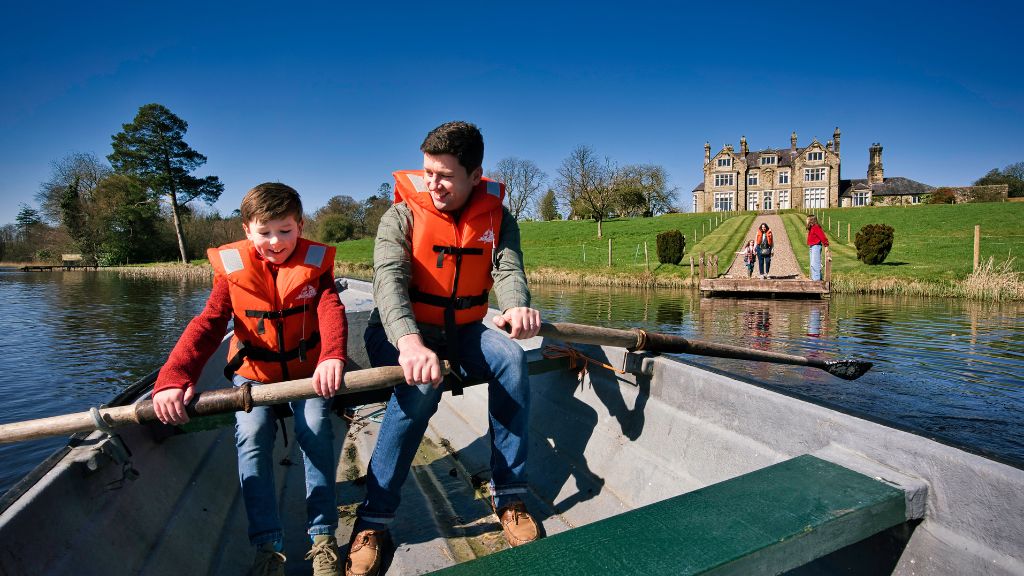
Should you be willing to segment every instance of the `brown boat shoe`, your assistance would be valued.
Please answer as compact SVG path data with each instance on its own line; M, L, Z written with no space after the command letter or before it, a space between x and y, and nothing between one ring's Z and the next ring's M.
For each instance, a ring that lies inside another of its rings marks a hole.
M381 566L381 555L383 542L388 536L387 531L367 529L360 531L354 535L351 541L345 569L345 576L377 576Z
M538 539L540 535L539 527L530 514L526 511L525 504L521 501L515 501L510 504L497 509L495 513L498 517L502 527L505 539L512 548L523 545Z

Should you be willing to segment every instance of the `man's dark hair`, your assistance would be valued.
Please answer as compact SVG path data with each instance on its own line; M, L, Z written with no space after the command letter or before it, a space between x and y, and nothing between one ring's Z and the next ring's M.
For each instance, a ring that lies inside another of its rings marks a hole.
M461 121L453 121L441 125L431 131L426 137L421 145L420 150L427 154L435 155L450 154L456 157L460 165L466 169L467 173L471 173L482 165L484 150L484 144L482 136L478 128L473 124Z

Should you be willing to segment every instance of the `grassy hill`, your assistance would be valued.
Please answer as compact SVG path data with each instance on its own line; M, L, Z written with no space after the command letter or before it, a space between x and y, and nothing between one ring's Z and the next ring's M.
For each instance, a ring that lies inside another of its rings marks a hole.
M816 211L832 245L833 289L841 291L874 291L945 295L960 295L955 288L968 280L973 268L973 225L981 224L981 260L993 259L997 266L1003 264L1003 279L1020 286L1024 257L1024 203L988 203L982 204L847 208ZM616 219L603 223L603 238L596 238L597 225L591 221L524 222L520 224L525 262L532 281L606 284L687 284L690 275L689 256L704 252L720 256L720 272L725 270L754 219L754 213L706 214L669 214L652 218ZM884 264L869 267L856 259L856 249L847 238L847 223L852 237L865 223L883 223L895 227L894 248ZM659 265L656 256L656 234L670 229L679 229L686 238L686 255L681 266ZM372 238L339 243L337 257L343 270L368 272L372 259ZM804 212L790 211L782 216L797 257L805 272L808 268ZM644 265L644 242L650 259L650 273ZM608 266L608 240L612 240L612 265Z

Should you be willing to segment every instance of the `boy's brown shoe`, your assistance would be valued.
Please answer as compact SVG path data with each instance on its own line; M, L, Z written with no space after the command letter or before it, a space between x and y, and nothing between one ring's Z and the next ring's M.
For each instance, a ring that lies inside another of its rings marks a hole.
M354 535L351 541L345 571L346 576L377 576L380 569L382 546L388 535L387 531L366 529L360 531Z
M509 545L513 547L523 545L538 539L540 532L537 524L527 511L522 501L515 501L509 505L498 508L496 512L502 527L504 535Z
M257 548L252 566L248 572L248 576L284 576L284 564L286 560L285 555L275 550L273 543L265 543Z

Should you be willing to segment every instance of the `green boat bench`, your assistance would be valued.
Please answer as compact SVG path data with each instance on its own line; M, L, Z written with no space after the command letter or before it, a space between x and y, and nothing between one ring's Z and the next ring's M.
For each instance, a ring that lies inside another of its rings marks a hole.
M719 483L546 538L522 547L510 549L432 573L440 575L635 574L699 574L732 575L777 574L797 567L907 521L904 490L812 455L804 455Z

